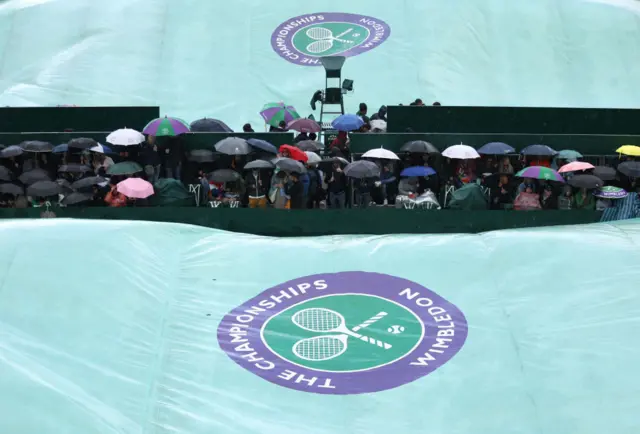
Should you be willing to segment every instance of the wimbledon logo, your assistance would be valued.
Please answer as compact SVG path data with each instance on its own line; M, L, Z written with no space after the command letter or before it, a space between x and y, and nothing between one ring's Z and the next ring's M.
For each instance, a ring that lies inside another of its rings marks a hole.
M378 273L356 272L342 272L333 274L322 274L296 279L269 289L235 309L224 317L218 328L218 340L222 349L240 366L270 382L301 391L324 394L353 394L374 392L393 388L413 381L432 372L452 358L462 347L467 336L467 321L458 308L430 290L408 280Z
M376 47L384 42L390 36L390 27L385 23L377 19L368 16L342 13L314 13L293 18L282 24L272 33L271 42L273 49L282 57L292 63L309 66L317 66L321 65L319 57L339 55L349 57L359 55Z

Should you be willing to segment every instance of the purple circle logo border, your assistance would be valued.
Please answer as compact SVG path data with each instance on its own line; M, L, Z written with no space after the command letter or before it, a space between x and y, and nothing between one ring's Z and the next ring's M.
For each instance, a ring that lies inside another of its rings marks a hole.
M465 316L457 307L429 289L406 279L380 273L351 271L328 274L319 274L297 278L268 289L234 309L223 317L218 327L217 337L220 347L238 365L272 383L295 390L313 393L340 395L370 393L391 389L414 381L431 373L454 357L465 343L468 333L468 326ZM365 371L340 373L319 371L295 365L269 350L261 339L261 330L266 321L292 306L318 297L345 293L360 293L364 295L374 295L397 302L408 308L420 318L426 331L424 338L412 351L393 363ZM230 338L231 329L239 324L237 318L270 294L278 294L284 289L323 280L328 288L320 290L311 289L303 296L286 299L275 308L253 318L246 328L246 342L255 354L254 361L242 357L235 348L243 342L233 342ZM427 307L421 307L414 302L427 299L433 302L430 306L443 308L453 324L454 335L441 337L451 338L446 351L430 352L438 337L437 332L443 329L438 326L433 315L428 314ZM330 378L332 387L313 387L303 381L299 382L284 379L280 376L284 370L291 371L307 379L317 377L316 385L327 384L325 379ZM255 358L270 361L262 364L273 363L272 369L257 368ZM410 300L399 295L406 289L417 295Z
M284 29L297 21L307 19L313 17L322 16L324 20L309 22L308 26L323 22L334 22L351 23L368 27L359 22L364 19L375 22L382 30L382 36L377 40L373 46L365 46L372 38L366 40L358 46L338 54L347 57L353 57L374 49L386 41L389 37L391 33L391 28L387 23L379 19L366 15L336 12L319 12L317 13L311 13L293 17L282 23L275 29L271 36L271 45L276 54L291 63L303 66L322 66L318 60L319 56L308 56L301 52L293 45L292 40L298 28L297 26L285 36L280 35L280 31ZM315 61L309 61L310 58L315 59Z

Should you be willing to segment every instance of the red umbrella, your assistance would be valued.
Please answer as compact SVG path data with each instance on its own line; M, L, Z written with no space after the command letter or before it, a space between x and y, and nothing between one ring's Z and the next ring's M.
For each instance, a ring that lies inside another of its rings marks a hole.
M308 157L305 152L298 148L290 145L282 145L279 149L280 154L285 154L283 153L288 152L290 158L302 162L308 162Z

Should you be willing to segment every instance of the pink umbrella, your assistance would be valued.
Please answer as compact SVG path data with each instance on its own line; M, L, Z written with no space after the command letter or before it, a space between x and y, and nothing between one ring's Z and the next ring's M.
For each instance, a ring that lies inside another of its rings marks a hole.
M576 161L571 163L570 163L563 166L557 171L560 173L564 173L577 171L581 171L585 170L594 169L594 167L592 164L585 162Z
M140 178L129 178L125 180L118 183L116 187L117 191L129 198L143 199L148 197L154 194L154 190L152 184Z
M312 119L299 118L289 122L286 127L290 130L309 133L317 133L321 131L320 125Z

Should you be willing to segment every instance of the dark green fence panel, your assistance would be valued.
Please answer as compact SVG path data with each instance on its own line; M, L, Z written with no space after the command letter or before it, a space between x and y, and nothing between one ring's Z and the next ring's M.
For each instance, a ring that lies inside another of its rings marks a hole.
M500 107L388 106L388 132L405 132L408 127L417 132L464 133L528 133L551 134L619 134L636 135L640 134L640 109L599 109L565 108L511 107Z
M395 234L474 233L497 230L559 225L593 223L600 221L601 213L592 211L534 211L530 212L508 211L483 211L469 212L445 210L437 211L396 210L392 209L291 211L250 209L196 208L107 208L97 207L93 208L51 208L57 217L114 220L139 220L190 224L224 230L270 236L313 236L345 234L368 234L372 235ZM0 218L37 218L44 211L43 207L23 209L0 209Z
M0 109L0 132L53 132L69 130L80 131L112 131L120 128L127 127L142 130L149 121L160 116L160 107L36 107L16 108L9 107Z

